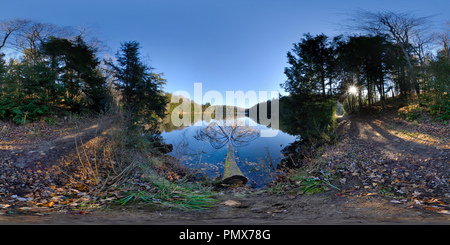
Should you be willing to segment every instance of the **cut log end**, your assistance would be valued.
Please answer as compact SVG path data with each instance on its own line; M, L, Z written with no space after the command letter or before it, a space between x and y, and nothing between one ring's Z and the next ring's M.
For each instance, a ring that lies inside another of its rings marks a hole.
M243 186L247 183L248 179L244 176L240 175L233 175L233 176L223 179L222 184L228 186Z

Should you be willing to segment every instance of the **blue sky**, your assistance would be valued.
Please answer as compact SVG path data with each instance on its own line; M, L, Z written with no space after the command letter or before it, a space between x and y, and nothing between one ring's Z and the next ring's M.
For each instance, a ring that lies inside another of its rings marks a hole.
M225 91L278 91L285 94L278 84L285 82L284 69L287 65L286 53L292 48L292 44L299 41L304 33L318 34L323 33L332 37L342 33L337 23L343 23L347 17L345 13L350 13L358 9L373 10L414 11L418 16L436 15L433 19L439 27L443 27L443 21L450 21L450 0L426 1L411 0L407 1L379 0L363 1L359 0L331 1L320 0L310 1L276 0L193 0L189 1L175 0L80 0L76 1L60 0L16 0L1 2L0 19L17 18L28 18L63 26L94 25L110 49L113 56L120 47L120 42L136 40L142 45L141 53L148 58L149 65L164 73L168 82L164 91L173 92L180 90L187 91L193 97L195 83L202 83L203 93L210 90L217 90L225 96Z

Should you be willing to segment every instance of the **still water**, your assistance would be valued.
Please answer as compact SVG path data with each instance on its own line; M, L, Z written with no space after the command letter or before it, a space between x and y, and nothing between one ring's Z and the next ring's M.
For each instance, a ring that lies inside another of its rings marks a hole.
M275 137L260 137L261 130L274 130L262 125L247 117L237 117L231 121L219 121L215 120L198 122L194 125L186 127L181 127L177 128L172 125L166 126L161 135L166 143L173 145L174 149L170 154L182 160L182 163L192 169L196 170L200 173L212 178L223 176L224 165L229 145L233 144L235 150L236 162L244 175L248 178L248 185L254 188L260 188L272 181L272 173L282 158L281 150L296 140L296 137L279 130Z

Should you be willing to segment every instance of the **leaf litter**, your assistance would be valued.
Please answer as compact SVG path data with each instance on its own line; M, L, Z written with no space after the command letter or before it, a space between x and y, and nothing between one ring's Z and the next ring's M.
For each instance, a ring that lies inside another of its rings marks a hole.
M332 183L341 189L336 195L341 197L350 196L383 196L389 198L391 204L417 207L444 215L450 214L450 193L449 182L450 176L449 127L429 122L414 125L399 118L383 117L376 120L364 118L353 118L341 124L343 132L339 143L324 147L319 160L325 168L322 172L328 172L336 181ZM104 183L95 183L86 171L83 171L76 153L69 154L62 156L57 163L52 165L45 162L53 156L44 152L33 152L33 148L27 149L27 145L37 144L57 138L70 135L70 130L60 125L49 126L44 123L35 123L31 125L19 126L0 121L0 215L23 214L43 215L52 212L64 212L75 215L85 215L90 213L93 208L111 203L127 196L126 190L112 187L104 190L100 190ZM82 153L83 157L99 163L98 171L111 171L110 167L104 163L114 163L113 155L100 154L102 147L91 147L102 145L104 139L99 139ZM17 167L14 162L19 154L37 154L33 167ZM149 189L148 183L140 179L145 174L137 173L127 182L142 189ZM173 179L180 178L175 173L168 176ZM317 159L305 159L313 163L317 163ZM370 134L374 130L378 130L379 134ZM289 199L295 199L296 195L290 195ZM357 131L354 130L352 123L356 125Z
M378 195L389 198L392 204L404 204L443 214L450 214L450 127L442 124L429 121L418 124L412 123L397 117L391 112L381 117L356 115L340 123L340 139L338 143L325 146L318 159L306 159L307 164L316 164L319 160L325 171L333 173L340 186L344 187L342 191L336 195L341 197L350 196L361 196Z
M110 116L105 116L101 118L88 118L82 121L74 122L59 122L54 125L49 125L45 121L35 122L24 125L16 125L10 122L0 121L0 215L19 214L35 214L40 215L52 212L76 212L80 215L89 214L89 210L120 197L114 189L99 191L103 183L96 182L91 173L85 169L89 161L95 162L97 167L94 171L94 175L107 174L111 169L111 164L113 157L104 146L106 138L99 132L89 129L104 122L113 122L114 118ZM77 146L83 151L83 158L79 159L74 149L75 139L80 140L82 135L85 139L94 138L85 144ZM25 158L25 166L18 164ZM81 132L89 133L83 136ZM82 129L77 128L82 124ZM103 196L107 196L106 200Z
M115 150L120 141L111 140L109 132L120 122L120 115L105 115L101 117L86 118L76 122L59 122L55 125L49 125L43 121L22 125L17 125L0 120L0 215L31 214L42 215L54 212L62 212L75 215L86 215L96 208L118 202L132 193L145 193L149 195L156 194L160 189L156 188L151 175L158 174L172 183L182 178L185 174L186 169L174 165L174 160L156 150L151 149L141 154L131 154L122 149ZM145 162L141 158L158 159L151 167L153 172L149 174L136 167L136 161ZM193 204L191 199L186 202L177 196L185 195L174 190L171 196L164 201L176 203L180 206Z

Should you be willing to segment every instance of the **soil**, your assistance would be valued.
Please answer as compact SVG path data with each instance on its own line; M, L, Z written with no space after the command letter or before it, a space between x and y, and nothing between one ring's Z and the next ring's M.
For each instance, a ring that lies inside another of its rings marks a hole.
M105 131L112 127L114 121L117 120L117 116L110 115L99 118L90 118L86 120L78 120L70 122L60 122L59 125L47 125L39 123L23 126L3 122L1 139L0 148L3 161L10 160L16 167L23 168L33 168L37 162L48 165L57 164L61 157L67 155L76 151L76 144L80 145L94 139L100 135Z
M228 193L219 197L219 204L207 211L189 211L159 210L146 206L126 206L121 208L103 209L81 212L50 213L43 215L6 215L0 216L0 224L143 224L156 225L160 224L173 225L188 224L215 225L230 225L234 224L245 225L280 224L449 224L450 216L418 208L407 202L399 204L389 202L389 200L375 196L355 197L338 197L332 193L321 193L312 195L300 196L293 198L287 195L278 195L255 191L248 191L238 190L235 194ZM222 203L227 200L233 200L237 202L237 206L228 206Z
M224 189L217 192L218 204L206 211L183 211L162 209L140 203L121 206L112 205L83 211L40 212L25 215L1 213L7 202L0 203L0 224L404 224L450 224L449 186L448 179L450 172L449 128L441 125L433 131L434 124L428 122L412 123L397 117L395 112L381 116L354 116L341 118L338 130L342 143L325 146L319 159L328 162L336 168L349 165L335 181L341 189L328 188L323 192L308 195L290 192L286 190L279 193L245 187ZM80 137L85 142L96 137L103 131L111 127L116 118L110 117L86 121L81 127L57 127L59 131L49 129L49 133L20 139L12 135L5 134L5 128L18 126L7 124L2 125L0 159L3 164L8 163L24 169L32 169L37 163L54 164L61 158L75 149L75 137ZM413 127L415 134L404 133Z

